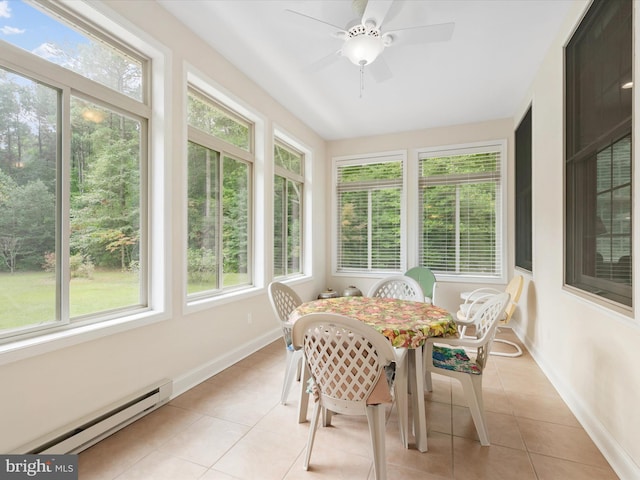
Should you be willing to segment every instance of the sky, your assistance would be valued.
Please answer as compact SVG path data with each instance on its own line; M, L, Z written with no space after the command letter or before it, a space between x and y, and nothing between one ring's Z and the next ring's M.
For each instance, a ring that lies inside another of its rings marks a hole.
M49 58L50 49L46 45L52 43L59 45L72 45L88 42L87 38L49 17L30 5L18 0L0 0L0 39L22 48L45 58Z

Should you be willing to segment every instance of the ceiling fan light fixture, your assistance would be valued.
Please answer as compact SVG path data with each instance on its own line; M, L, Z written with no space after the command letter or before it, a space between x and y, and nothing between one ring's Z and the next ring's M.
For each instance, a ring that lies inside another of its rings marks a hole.
M365 34L350 37L346 40L342 50L343 55L347 57L350 61L356 65L361 66L367 65L373 62L380 54L384 50L385 46L381 37L377 36L372 36Z

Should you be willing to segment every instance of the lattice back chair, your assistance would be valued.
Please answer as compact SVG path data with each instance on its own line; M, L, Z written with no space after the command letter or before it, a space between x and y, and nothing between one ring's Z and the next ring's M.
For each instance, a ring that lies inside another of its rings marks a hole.
M292 311L302 303L301 298L291 288L284 284L279 282L272 282L268 287L268 292L271 305L282 328L287 355L285 374L281 396L281 404L286 404L292 384L296 378L300 380L303 356L302 351L298 351L293 348L291 335L292 325L289 321L289 316Z
M468 295L464 304L460 305L459 309L456 315L456 322L459 327L461 337L465 336L467 327L473 324L473 314L485 300L502 291L489 287L482 287L473 291ZM505 310L500 321L503 325L507 325L515 312L520 297L523 289L524 279L522 275L515 275L507 285L504 291L510 295L510 301ZM491 354L499 356L514 357L521 356L523 352L520 346L514 342L503 339L497 338L493 341L510 345L515 348L515 352L491 352Z
M419 267L414 267L405 272L405 276L412 278L419 283L425 296L425 302L435 304L436 300L436 295L437 281L435 275L429 268L418 266Z
M382 279L375 283L370 289L368 293L368 297L376 297L391 298L423 302L425 301L425 296L419 283L411 277L399 275L397 276L390 276Z
M293 346L303 350L305 359L312 381L312 393L315 401L304 462L304 469L308 468L321 410L326 410L345 415L366 415L369 426L372 445L375 476L376 480L386 480L385 415L384 404L392 401L384 367L395 361L395 355L389 340L373 328L353 318L335 314L313 313L302 316L293 325Z
M436 337L428 338L425 344L424 365L426 390L432 391L432 383L431 374L436 373L454 378L461 382L464 392L481 444L486 445L490 444L484 413L482 390L482 375L487 363L489 351L494 340L498 324L509 301L510 297L508 293L499 293L486 300L473 315L475 333L473 337L457 338ZM469 357L468 352L475 349L475 358Z
M425 302L425 297L422 289L419 283L414 279L407 276L398 275L384 278L375 283L369 290L367 296L371 297L388 298L421 302ZM408 406L407 388L401 386L398 380L404 377L400 375L396 377L396 402L398 410L398 415L400 419L400 433L404 446L408 448ZM403 358L408 361L406 349L400 349L396 348L394 350L399 361ZM416 375L423 375L422 371L418 371ZM417 368L421 369L421 365Z

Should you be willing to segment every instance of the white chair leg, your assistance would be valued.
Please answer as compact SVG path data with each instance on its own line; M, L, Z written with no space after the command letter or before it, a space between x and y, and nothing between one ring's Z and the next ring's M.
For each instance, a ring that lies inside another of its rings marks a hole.
M298 411L298 423L302 423L306 422L307 418L309 395L307 392L307 383L310 377L310 373L305 361L303 361L302 376L299 400Z
M321 407L320 402L316 402L314 405L308 439L304 462L303 466L305 470L308 470L310 459L312 449L318 425L320 414Z
M432 378L431 373L429 370L425 370L424 382L425 386L425 391L431 392L433 391Z
M396 364L394 385L395 395L395 399L399 420L399 426L401 438L401 442L405 448L409 449L408 428L408 377L407 354L407 349L394 349L396 354Z
M302 358L299 352L292 351L287 351L287 364L286 368L285 375L281 397L281 404L285 405L289 395L290 390L295 378L297 371L300 367L301 362Z
M426 428L426 415L424 397L424 392L423 353L422 348L409 349L408 358L409 370L409 391L411 392L412 400L413 428L415 438L416 448L421 452L425 452L428 450Z
M432 375L429 366L433 363L432 359L433 353L433 344L425 344L422 349L423 361L424 385L425 391L432 392L433 390L432 379Z
M375 478L377 480L387 480L386 463L385 427L385 409L383 404L371 405L366 407L366 412L373 450L373 459Z
M296 376L296 381L300 381L302 378L302 369L303 357L301 353L300 355L298 363L297 361Z
M323 407L322 412L322 425L323 427L327 427L331 426L331 424L333 412Z
M465 396L469 404L470 411L480 440L481 445L486 446L490 445L490 442L484 414L482 391L482 379L481 375L475 375L465 374L464 377L459 377L462 384Z

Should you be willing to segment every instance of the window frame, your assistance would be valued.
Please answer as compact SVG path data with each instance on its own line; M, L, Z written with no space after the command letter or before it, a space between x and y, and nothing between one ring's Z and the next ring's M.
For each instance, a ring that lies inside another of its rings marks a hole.
M515 174L514 178L515 214L515 232L514 236L515 248L515 267L531 273L533 272L533 194L532 186L533 172L532 166L533 154L533 106L531 104L517 126L514 135Z
M496 261L500 262L493 275L475 275L469 272L454 273L440 270L432 270L438 275L438 280L460 282L494 284L501 284L506 283L507 273L507 190L507 139L500 139L460 144L426 147L416 149L418 167L417 182L417 196L419 204L416 229L418 238L422 239L422 218L421 193L421 185L422 178L419 172L421 160L426 156L435 158L468 153L481 153L498 152L500 157L499 166L500 170L497 188L497 193L500 197L496 204L496 232L495 239ZM421 265L421 260L422 241L419 239L417 247L418 251L417 258L418 265ZM429 265L423 265L431 268Z
M149 155L151 107L148 99L143 103L72 71L41 58L5 41L2 45L3 56L0 60L0 66L17 74L36 81L59 91L59 152L56 166L58 186L56 197L56 257L58 257L56 279L56 319L46 323L0 333L0 344L31 337L115 319L149 310L149 238L147 214L149 207L148 188ZM71 156L71 136L70 107L73 97L107 108L117 113L139 121L141 130L140 157L140 257L141 273L139 286L140 294L138 305L101 311L71 318L70 309L69 269L70 255L70 170L66 162ZM56 8L54 13L65 18L66 22L72 23L76 20L67 11ZM88 27L83 20L79 19L83 29L94 33L97 29ZM123 48L119 42L110 41L114 48ZM146 77L144 83L150 83L150 77ZM145 67L143 73L149 70Z
M305 243L306 217L305 213L306 205L306 185L305 185L307 154L302 150L293 145L283 137L283 135L276 132L274 136L273 148L274 154L273 168L274 172L273 179L274 177L273 189L275 198L275 177L278 176L283 178L286 182L291 181L301 184L299 214L299 232L300 238L298 239L300 247L299 259L300 265L299 271L292 273L288 272L289 259L288 254L288 236L283 233L284 243L284 249L283 262L285 273L282 275L275 275L275 204L273 210L273 229L274 233L273 238L273 253L272 258L274 268L273 279L284 280L298 277L304 275L306 264L305 258L306 252ZM301 172L297 173L276 164L275 159L275 150L276 146L300 155L301 159ZM284 231L288 231L288 205L285 200ZM287 190L285 182L285 191Z
M138 59L142 59L144 84L141 102L65 68L50 62L8 42L1 42L2 56L0 63L6 69L61 91L60 152L58 162L57 216L59 261L64 263L64 269L58 269L57 278L60 319L64 321L7 335L0 339L0 365L153 323L167 319L168 282L165 277L169 255L164 247L165 239L156 239L158 233L165 231L166 220L164 206L167 202L165 192L150 186L164 184L168 164L165 152L169 144L164 131L167 120L151 107L152 102L161 111L165 101L162 80L166 74L166 64L161 45L151 41L136 27L124 27L106 12L84 3L61 5L44 0L36 0L35 4L51 11L55 16L64 17L63 23L72 24ZM141 306L106 311L70 319L69 312L69 263L68 241L70 232L69 209L70 180L66 159L70 158L70 121L68 115L71 96L91 101L133 118L142 118L147 137L141 137L140 154L140 258L146 265L140 275Z
M590 257L584 244L588 234L592 232L592 245L589 249L598 253L596 245L599 227L597 218L590 223L588 216L594 216L598 206L596 201L592 209L585 205L586 199L598 199L598 177L597 170L598 156L628 136L631 142L629 163L630 212L629 247L632 261L635 241L633 211L634 186L633 97L629 90L628 116L621 110L612 116L597 115L597 125L587 124L584 117L597 106L602 112L601 97L587 97L593 101L586 107L578 102L577 94L591 85L577 84L578 69L582 66L577 59L583 40L588 41L592 30L602 31L601 17L611 18L611 12L601 10L621 3L595 2L591 4L564 47L564 74L563 78L564 98L564 125L563 134L565 145L563 154L564 194L563 289L593 302L626 315L631 315L634 308L633 264L629 263L630 285L618 284L613 278L601 278L596 274L599 268L596 256ZM631 23L630 29L628 71L619 71L623 64L608 65L611 72L618 66L615 84L610 81L607 86L614 85L622 99L622 83L632 80L634 43L633 24L633 6L630 2L629 16ZM603 70L602 61L608 61L612 58L620 58L620 44L599 42L598 48L609 47L605 55L600 51L592 55L588 64L597 70ZM577 188L584 184L583 174L593 183L592 188ZM579 137L584 126L590 126L589 136ZM624 29L618 22L614 30L619 33ZM625 108L625 102L621 100L618 107ZM590 267L596 272L593 276L588 273ZM610 258L609 266L613 268L614 264Z
M378 278L381 274L385 275L404 272L407 268L407 187L408 177L407 172L408 162L406 149L373 153L333 157L332 162L332 201L331 210L333 214L331 223L332 233L332 271L334 276L354 276ZM386 162L400 162L402 173L400 191L400 256L398 269L358 269L352 268L342 270L339 266L339 254L340 230L338 223L340 219L338 195L338 172L340 166L351 166L381 163Z
M254 290L261 282L256 267L256 256L257 252L256 237L255 199L257 198L256 183L257 174L256 167L258 163L255 152L257 139L256 134L258 129L254 118L235 108L237 104L230 100L208 80L197 74L189 72L185 86L185 115L184 120L186 129L185 160L188 156L188 144L192 142L205 148L218 152L222 163L225 157L247 164L249 168L248 174L247 225L247 274L250 281L245 284L201 291L188 294L188 268L187 255L189 231L187 209L189 191L185 185L185 202L183 211L185 211L183 261L184 280L183 285L186 310L206 308L211 301L226 301L239 294ZM189 93L194 93L198 98L207 102L228 115L249 127L249 150L244 149L188 124L187 106ZM184 161L185 183L188 183L188 162ZM220 274L223 274L223 266L221 261L218 265ZM221 213L220 224L225 219ZM219 249L223 249L223 245L220 241ZM218 181L223 182L223 175Z
M200 298L187 298L187 247L188 221L184 214L181 226L184 233L180 247L182 254L182 309L184 316L208 309L215 305L225 304L260 293L265 286L265 280L271 273L266 271L266 266L269 261L264 242L268 235L264 215L256 215L252 212L262 211L263 206L255 203L264 198L267 179L265 169L266 135L265 130L266 118L247 105L244 101L234 96L209 76L188 62L185 65L183 84L183 136L182 155L186 160L188 153L187 128L187 86L191 85L208 97L213 98L253 124L253 142L254 156L252 186L253 184L251 212L253 222L251 240L253 248L250 252L254 286L230 291L217 295ZM183 179L181 199L183 203L181 207L182 212L187 212L188 186L187 161L180 163L180 171Z

